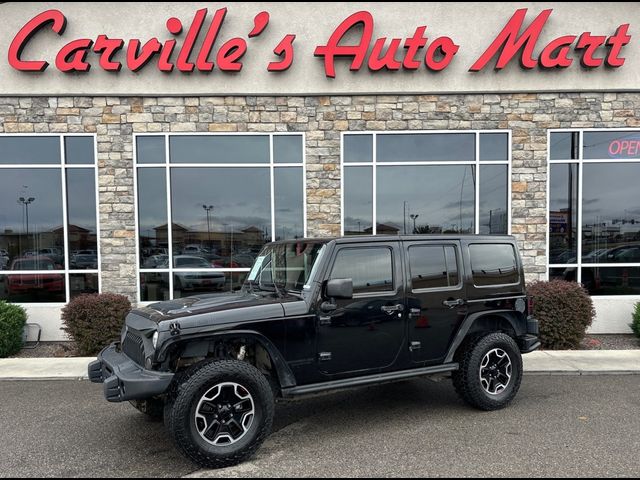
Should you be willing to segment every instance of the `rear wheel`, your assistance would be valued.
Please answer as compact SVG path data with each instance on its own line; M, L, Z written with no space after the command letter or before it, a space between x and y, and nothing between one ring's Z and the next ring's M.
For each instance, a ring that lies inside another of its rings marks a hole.
M202 467L211 468L223 468L239 464L252 456L270 433L274 414L274 397L269 383L262 373L250 364L234 360L227 361L215 361L202 366L179 387L178 393L168 413L167 427L174 441L183 454Z
M519 390L521 384L523 369L521 353L515 341L508 335L501 333L494 333L469 341L459 352L456 357L461 368L453 374L453 382L457 392L466 403L481 410L490 411L504 408L512 402Z

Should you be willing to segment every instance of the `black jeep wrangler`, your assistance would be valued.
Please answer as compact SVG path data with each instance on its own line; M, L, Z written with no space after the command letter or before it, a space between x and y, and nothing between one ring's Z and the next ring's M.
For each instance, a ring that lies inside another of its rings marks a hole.
M242 289L234 293L205 295L157 304L135 310L127 318L120 343L110 346L88 367L91 381L104 384L104 394L109 402L129 402L150 416L162 418L178 448L201 467L227 467L243 461L255 452L271 431L275 399L287 399L320 392L426 376L452 376L456 390L466 403L483 410L501 409L512 401L520 387L523 368L521 355L539 348L537 321L529 315L523 268L514 237L449 236L399 236L300 240L268 244L258 257Z

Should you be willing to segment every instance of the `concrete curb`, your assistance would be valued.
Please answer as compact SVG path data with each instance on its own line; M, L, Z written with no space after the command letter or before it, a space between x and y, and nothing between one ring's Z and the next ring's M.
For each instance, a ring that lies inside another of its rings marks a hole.
M620 351L539 351L524 356L524 369L526 375L640 375L640 350L622 350ZM94 358L32 358L27 359L0 359L0 381L17 381L38 380L42 381L61 380L87 380L87 366Z
M27 359L0 359L0 381L43 380L84 380L88 379L87 368L89 363L96 358L29 358Z

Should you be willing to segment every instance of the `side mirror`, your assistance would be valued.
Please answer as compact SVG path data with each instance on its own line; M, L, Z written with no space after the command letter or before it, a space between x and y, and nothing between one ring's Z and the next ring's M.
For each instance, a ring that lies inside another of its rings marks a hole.
M353 279L336 279L328 281L326 289L326 295L328 298L341 299L353 299Z

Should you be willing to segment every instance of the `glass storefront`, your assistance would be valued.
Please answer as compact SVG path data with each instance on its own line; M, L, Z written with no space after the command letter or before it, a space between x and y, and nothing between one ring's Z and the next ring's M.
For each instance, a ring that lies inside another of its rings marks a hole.
M640 178L640 130L605 130L585 131L575 131L550 132L549 227L549 277L582 282L592 295L640 295L640 200L637 183Z
M0 241L0 299L16 303L64 303L78 294L99 292L98 227L97 223L95 139L94 135L49 135L27 136L0 135Z
M182 135L136 136L140 299L144 302L179 298L203 292L231 291L241 286L258 253L267 242L305 237L304 135L299 134Z
M506 131L486 132L348 133L343 135L343 235L392 234L508 234L510 224L509 193L510 147L510 133Z

